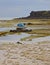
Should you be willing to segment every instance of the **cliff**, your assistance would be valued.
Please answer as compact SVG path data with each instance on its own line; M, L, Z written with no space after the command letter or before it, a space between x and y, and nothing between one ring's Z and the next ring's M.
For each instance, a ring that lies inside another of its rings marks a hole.
M27 19L29 18L34 19L40 19L38 18L43 19L50 19L50 11L31 11L30 15L26 17L22 17Z

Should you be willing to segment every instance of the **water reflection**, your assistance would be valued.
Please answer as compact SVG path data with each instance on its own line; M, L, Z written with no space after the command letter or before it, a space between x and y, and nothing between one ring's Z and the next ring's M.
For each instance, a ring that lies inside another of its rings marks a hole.
M8 35L0 37L0 41L18 41L22 38L24 38L30 36L32 34L22 33L19 35L18 34Z

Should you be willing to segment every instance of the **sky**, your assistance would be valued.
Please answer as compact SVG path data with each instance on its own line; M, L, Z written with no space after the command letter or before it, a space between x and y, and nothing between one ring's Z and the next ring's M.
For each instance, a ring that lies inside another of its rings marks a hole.
M12 18L19 17L17 18L21 17L25 17L28 16L31 11L35 11L44 10L48 10L46 11L50 10L50 0L0 0L0 19L8 18Z

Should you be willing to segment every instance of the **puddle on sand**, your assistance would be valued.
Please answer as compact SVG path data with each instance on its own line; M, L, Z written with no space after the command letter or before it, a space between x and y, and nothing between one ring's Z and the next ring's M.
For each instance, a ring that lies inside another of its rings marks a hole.
M50 36L47 36L43 37L32 39L32 41L37 42L48 41L50 41Z
M38 44L40 42L44 42L45 41L50 42L50 36L45 36L47 37L42 37L33 39L30 41L27 40L23 41L19 41L23 44Z
M0 32L8 31L11 30L15 30L17 28L15 27L3 27L5 28L0 28Z
M3 41L12 42L16 42L20 40L22 38L24 38L30 36L32 34L22 33L20 35L14 34L12 35L8 35L0 37L0 42L5 42Z

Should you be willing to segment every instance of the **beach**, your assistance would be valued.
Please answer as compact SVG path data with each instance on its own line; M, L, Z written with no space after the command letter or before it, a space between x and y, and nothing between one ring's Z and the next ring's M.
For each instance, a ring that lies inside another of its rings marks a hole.
M14 20L7 22L2 23L1 21L0 26L0 65L50 65L50 19L48 22L47 20L43 22L41 19L36 20L32 19L34 20L30 19L32 20L21 20L22 19L17 20L17 23L16 21L16 20ZM16 25L18 23L21 23L19 22L18 21L26 21L25 22L27 26L27 29L31 29L33 31L29 32L10 32L10 30L16 30L16 27L13 26ZM28 23L30 23L30 21L31 21L31 23L29 26Z
M27 42L27 44L21 44L15 43L17 44L11 43L6 43L0 44L0 65L50 65L50 41L45 41L41 42L33 44L34 43L30 44Z

